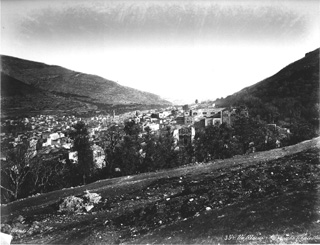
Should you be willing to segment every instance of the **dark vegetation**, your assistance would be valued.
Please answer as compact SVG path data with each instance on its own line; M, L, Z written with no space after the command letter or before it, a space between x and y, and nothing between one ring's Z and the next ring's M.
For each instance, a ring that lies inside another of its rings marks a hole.
M74 125L74 131L71 132L70 135L74 142L74 146L73 147L76 152L77 150L78 156L78 169L81 174L83 178L83 184L86 184L86 179L87 179L94 168L93 158L93 154L91 149L91 145L89 141L89 138L88 131L84 123L80 121L78 124Z

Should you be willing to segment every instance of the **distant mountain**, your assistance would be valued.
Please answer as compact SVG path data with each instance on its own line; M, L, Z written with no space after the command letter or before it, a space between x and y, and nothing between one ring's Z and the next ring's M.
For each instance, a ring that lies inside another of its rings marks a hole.
M91 75L66 69L62 67L53 65L49 65L42 63L30 61L3 55L1 57L3 74L20 81L23 83L45 91L57 93L62 96L64 95L73 96L80 98L84 101L91 103L113 104L117 105L120 104L167 105L171 103L154 94L119 85L118 83L111 81L95 75Z
M247 106L252 116L258 116L269 123L290 124L295 121L302 121L314 124L318 124L319 114L319 48L308 53L301 59L292 63L284 68L274 75L266 79L225 98L221 99L215 101L216 105L226 107L230 106L243 105Z

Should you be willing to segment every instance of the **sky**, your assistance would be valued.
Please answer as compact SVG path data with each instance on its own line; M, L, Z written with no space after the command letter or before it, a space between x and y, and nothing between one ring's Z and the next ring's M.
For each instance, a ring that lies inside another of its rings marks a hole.
M192 103L197 99L201 101L225 97L256 83L276 73L287 65L301 58L307 53L320 46L320 8L319 1L278 0L258 1L249 0L225 1L204 1L180 0L174 1L160 0L156 1L136 0L84 0L80 1L66 0L1 0L1 54L57 65L76 71L97 75L116 82L122 85L153 93L176 103Z

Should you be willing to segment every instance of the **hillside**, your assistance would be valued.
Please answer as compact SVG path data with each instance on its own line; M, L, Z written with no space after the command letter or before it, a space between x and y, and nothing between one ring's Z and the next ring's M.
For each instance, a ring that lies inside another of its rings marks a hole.
M1 73L1 95L2 97L19 96L25 96L29 94L37 94L41 91L40 90L22 82L5 74L2 71Z
M56 191L32 197L1 206L2 231L14 235L13 243L24 243L93 244L97 243L108 244L128 243L137 244L149 243L160 244L175 243L180 244L255 243L320 243L320 167L319 163L320 137L288 147L276 149L209 163L193 165L170 170L103 180L84 186ZM96 193L102 197L89 211L81 210L74 212L59 212L63 199L72 195L80 198L87 192Z
M283 125L287 125L295 121L304 121L318 126L319 110L319 48L308 53L301 59L292 63L284 68L274 75L262 81L257 83L223 99L215 101L217 106L225 107L239 105L246 105L252 116L259 116L269 123L278 123Z
M56 94L51 93L22 82L12 77L1 72L1 117L24 116L36 114L40 112L43 113L52 113L63 112L73 110L75 111L88 109L91 106L86 103L69 98L65 96L60 96Z
M24 83L49 92L56 92L66 94L77 97L82 97L82 101L93 103L114 104L152 104L170 104L170 102L164 100L155 94L144 92L131 88L119 85L118 83L108 80L98 76L86 74L66 69L65 68L53 65L47 65L42 63L30 61L3 55L1 56L2 68L2 72L7 75Z

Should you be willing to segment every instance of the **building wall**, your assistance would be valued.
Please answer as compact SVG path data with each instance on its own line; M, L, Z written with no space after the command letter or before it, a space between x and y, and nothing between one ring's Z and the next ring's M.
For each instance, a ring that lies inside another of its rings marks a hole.
M194 109L190 111L190 115L196 117L220 117L221 119L221 114L224 109L222 108L206 108L202 109Z
M194 117L190 116L185 116L184 119L184 124L189 125L195 124L194 123Z
M184 117L177 117L176 120L177 124L183 125L185 122L185 121Z

